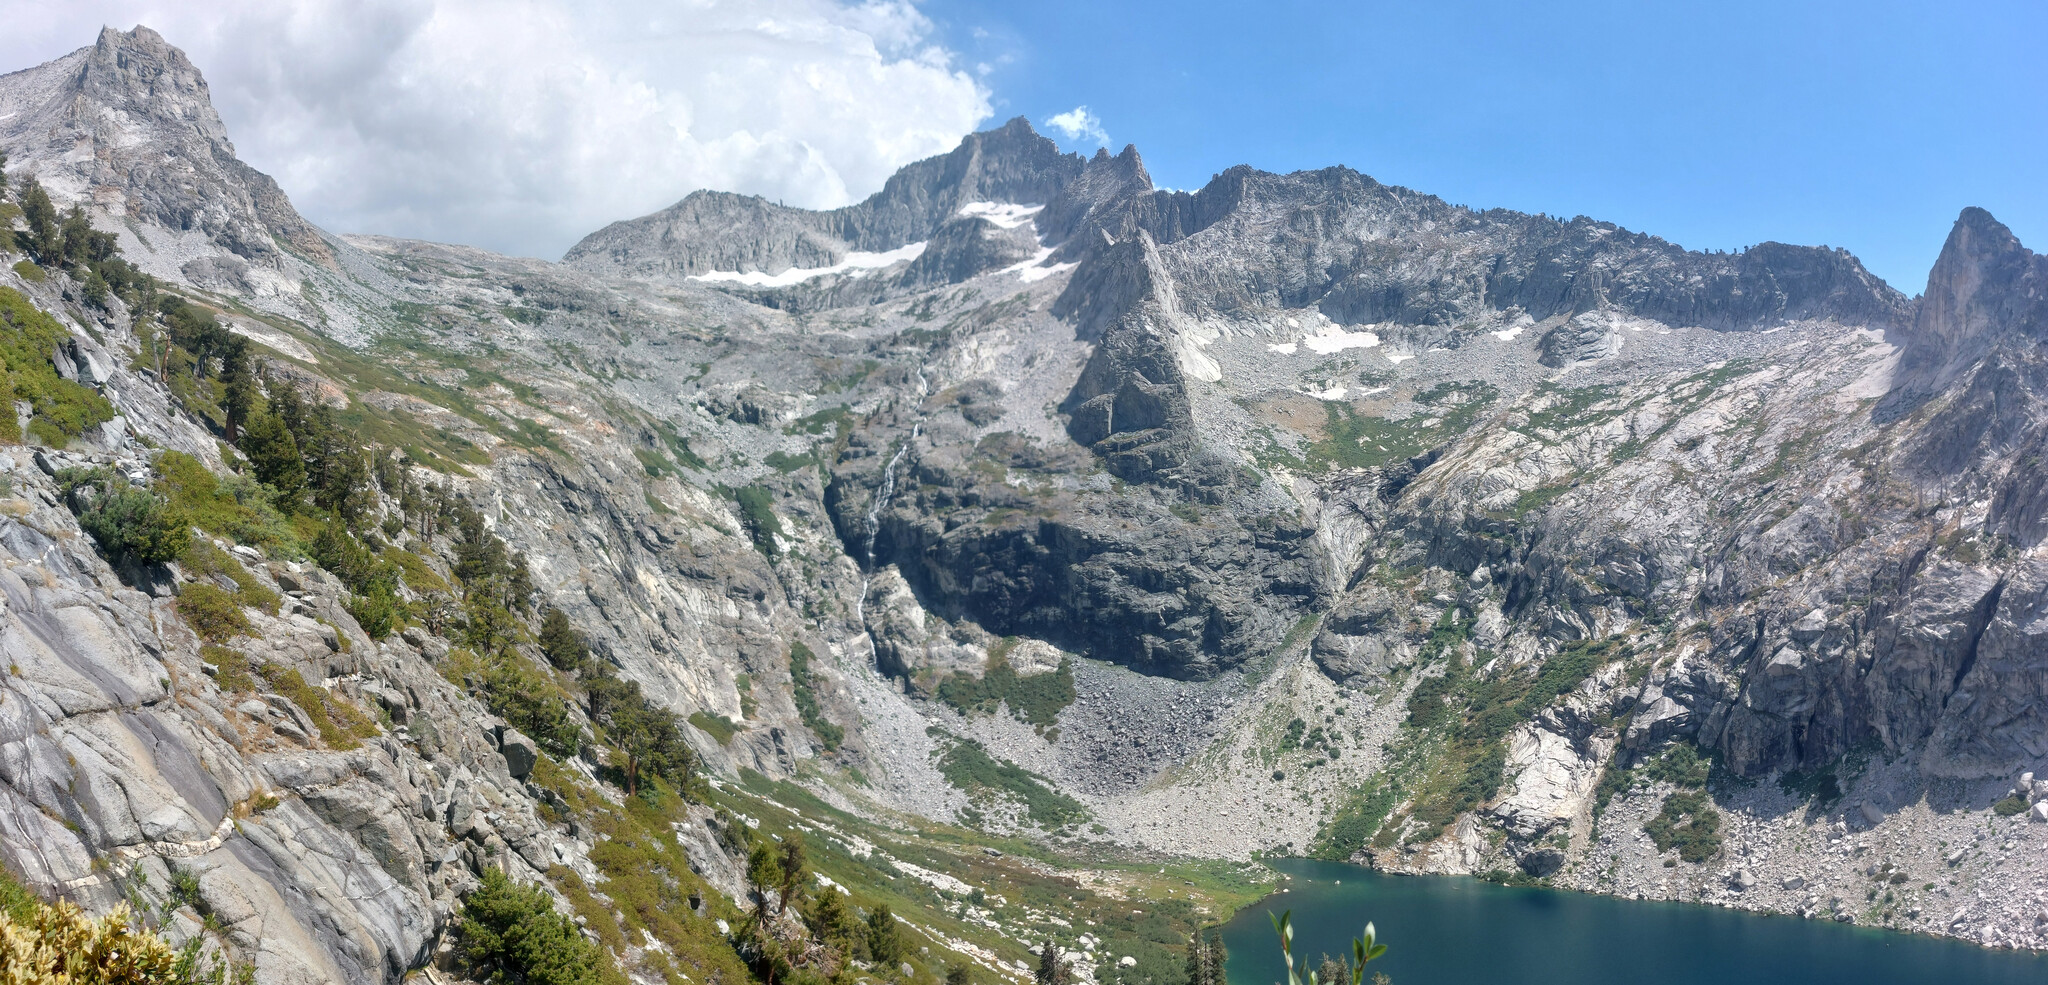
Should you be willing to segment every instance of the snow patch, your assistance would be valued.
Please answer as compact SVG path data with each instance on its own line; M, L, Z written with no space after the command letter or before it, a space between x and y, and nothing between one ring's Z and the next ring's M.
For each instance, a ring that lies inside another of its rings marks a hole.
M1220 365L1202 350L1221 336L1214 328L1197 324L1179 328L1171 333L1178 362L1185 373L1198 379L1213 383L1222 380L1222 371Z
M1042 246L1034 256L1004 269L997 273L1017 273L1024 283L1033 283L1075 268L1079 262L1072 262L1043 266L1044 262L1053 254L1055 248Z
M1309 395L1318 399L1328 401L1341 400L1347 392L1347 387L1340 385L1329 389L1320 391L1310 390L1305 392Z
M844 274L859 277L868 271L915 260L925 251L926 242L918 242L884 252L851 251L838 263L827 267L809 268L791 268L776 274L753 271L744 272L714 271L687 277L692 281L737 283L749 287L784 287L822 276Z
M1415 358L1415 354L1407 352L1393 352L1391 351L1384 354L1387 359L1392 363L1397 365L1401 362L1406 360Z
M1296 353L1298 349L1298 344L1291 342L1286 343L1268 344L1266 347L1269 351L1286 355L1291 355Z
M967 203L956 213L962 216L982 218L1003 229L1011 229L1020 226L1042 209L1043 205L1029 205L983 201Z
M1307 336L1301 342L1313 351L1325 355L1352 348L1370 348L1379 346L1382 342L1376 333L1368 331L1340 332Z
M1504 330L1491 332L1490 334L1503 341L1511 340L1522 334L1524 330L1523 326L1518 324Z
M1018 271L1021 280L1026 283L1032 283L1073 269L1078 265L1077 261L1047 266L1031 266Z

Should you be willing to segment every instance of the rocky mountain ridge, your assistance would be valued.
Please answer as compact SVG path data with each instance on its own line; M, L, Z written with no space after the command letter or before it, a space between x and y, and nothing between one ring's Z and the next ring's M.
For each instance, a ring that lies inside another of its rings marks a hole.
M104 106L157 97L122 126L199 121L152 146L216 180L181 214L139 165L85 172L0 120L0 148L58 196L182 235L313 290L293 295L184 264L151 267L258 345L273 379L293 380L478 507L605 664L681 715L712 776L784 781L881 832L927 822L1034 840L1058 858L1107 849L1241 860L1269 851L1355 858L1394 871L1507 872L1592 891L1700 900L2040 949L2037 788L2028 772L2048 772L2044 684L2043 261L1982 210L1964 210L1920 298L1905 298L1841 251L1769 243L1735 255L1699 253L1597 221L1465 209L1340 168L1281 176L1234 167L1194 193L1154 189L1135 148L1082 161L1014 121L903 171L866 203L818 213L710 191L593 234L556 265L401 239L299 235L232 160L195 69L140 28L0 83L0 105ZM352 643L345 659L314 627L278 628L274 661L394 719L385 738L347 755L310 740L268 784L291 806L207 844L253 787L293 701L133 686L21 725L6 755L55 770L43 744L137 714L184 728L219 796L160 766L172 840L218 869L221 897L326 899L298 929L245 928L264 981L394 976L427 960L466 879L509 854L573 899L555 864L596 886L590 839L506 769L502 730L417 724L494 718L446 678L447 639L360 635L339 588L264 556L259 573ZM107 646L74 662L200 682L196 641L105 564L22 453L23 520L69 554L23 539L14 566L110 614ZM68 845L63 864L11 855L37 888L69 886L101 858L164 839L20 769L5 778L12 825ZM92 374L130 422L94 454L146 473L144 436L228 470L213 422L140 368ZM4 282L66 320L100 366L134 362L148 324L17 274ZM267 837L335 845L326 874L253 859ZM718 890L744 897L722 848L690 840L690 858ZM59 602L18 602L17 639L46 639ZM32 675L3 707L48 707L73 686ZM375 863L379 904L327 889ZM102 786L132 769L111 759L73 768ZM492 821L456 823L456 786ZM1006 933L1072 933L1021 915ZM52 814L97 819L60 837ZM396 801L343 802L365 783Z

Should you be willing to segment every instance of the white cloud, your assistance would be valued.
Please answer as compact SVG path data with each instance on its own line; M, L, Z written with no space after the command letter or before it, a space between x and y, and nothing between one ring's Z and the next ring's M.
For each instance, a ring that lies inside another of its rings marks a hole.
M383 233L451 241L551 259L596 227L664 207L695 188L733 189L811 207L841 206L874 191L901 164L949 149L991 114L987 91L932 40L933 26L909 0L324 0L0 0L0 72L30 66L92 42L102 24L147 24L186 51L205 74L242 159L276 177L306 216L334 231Z
M1079 141L1107 147L1110 141L1100 119L1082 104L1069 111L1052 116L1045 121L1046 125L1065 135L1070 142Z

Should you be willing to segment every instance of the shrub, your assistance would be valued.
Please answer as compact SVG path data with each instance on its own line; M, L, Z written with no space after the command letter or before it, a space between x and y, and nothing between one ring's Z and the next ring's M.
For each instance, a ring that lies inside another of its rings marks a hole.
M152 462L153 487L203 531L244 543L293 555L299 550L288 520L273 507L276 491L244 475L217 476L201 461L185 453L167 449Z
M247 658L238 651L215 644L203 644L199 650L202 661L216 668L215 683L222 691L232 693L250 692L255 690L255 680L250 674Z
M92 918L66 900L51 906L39 906L27 920L0 919L0 967L8 968L8 980L41 985L65 985L69 983L114 983L142 985L175 985L185 977L178 973L178 952L159 937L143 929L124 903L102 918Z
M1011 762L993 756L978 742L972 739L960 739L940 755L939 770L953 786L972 795L1001 796L1021 804L1030 820L1048 830L1089 819L1091 815L1079 801L1048 786L1042 777Z
M734 499L740 510L741 518L755 545L762 554L772 557L776 554L775 539L783 532L779 520L774 512L772 495L767 489L759 485L752 485L734 491Z
M1698 789L1706 787L1711 774L1712 762L1710 758L1701 755L1695 746L1689 742L1680 742L1673 745L1647 766L1646 773L1653 780L1671 783L1682 788Z
M219 643L235 636L250 634L252 626L242 608L240 596L206 582L193 582L183 587L176 604L179 613L202 640L211 643Z
M471 977L495 985L594 985L604 979L606 958L598 948L583 937L571 919L555 911L551 896L542 888L516 886L500 869L486 868L480 886L463 897L459 918L454 928L458 952Z
M366 634L373 639L383 639L398 628L404 608L402 602L388 590L381 587L366 595L351 595L344 603L346 609Z
M422 594L437 593L450 594L453 590L446 580L433 570L419 554L395 547L386 547L380 557L400 567L404 584L415 592Z
M259 610L271 615L277 615L281 602L280 596L262 583L236 559L205 538L194 538L179 560L187 574L207 576L218 575L230 578L237 586L236 596L242 605Z
M354 593L362 595L394 592L401 580L401 569L395 564L380 557L357 540L338 516L331 516L314 537L308 547L309 554L316 563L336 576Z
M12 399L28 401L34 408L28 431L49 446L63 447L86 430L115 417L113 405L90 387L60 378L51 360L53 351L70 339L70 333L47 314L36 308L25 296L9 288L0 288L0 361L5 361L6 386L12 389ZM9 414L2 428L10 441L20 441Z
M1993 807L1994 812L2000 816L2014 816L2024 812L2028 809L2029 805L2025 799L2015 795L2004 798L1995 803Z
M1644 831L1650 835L1660 852L1670 851L1675 847L1684 861L1697 864L1713 857L1721 848L1720 815L1708 802L1705 794L1694 789L1672 793L1665 801L1659 814L1644 825Z
M112 488L104 486L79 515L80 527L91 535L110 556L131 558L148 563L160 563L175 560L184 554L191 542L189 517L150 492L132 487Z
M1290 910L1275 916L1268 915L1280 940L1284 963L1288 970L1288 985L1362 985L1367 964L1385 954L1389 946L1378 943L1375 925L1369 922L1365 925L1362 936L1353 940L1349 961L1342 957L1333 960L1326 955L1319 967L1304 974L1298 971L1292 952L1293 930ZM1305 959L1299 967L1309 969ZM1375 976L1375 982L1379 981L1385 976Z
M689 715L688 721L694 726L712 736L722 746L730 745L732 739L739 731L738 725L725 716L712 716L707 712L700 710Z
M333 698L326 689L305 682L299 672L267 661L256 672L278 693L289 699L308 715L325 743L336 749L346 750L357 748L360 739L375 737L379 732L375 724L348 702Z
M824 717L815 693L815 682L809 665L815 654L804 644L797 642L792 644L790 652L790 668L793 690L793 700L803 724L817 736L827 752L835 751L844 740L844 729Z
M176 949L134 917L125 903L103 916L92 918L67 900L47 905L0 870L0 980L28 985L249 985L253 982L253 967L230 965L218 951L203 954L204 938L196 936ZM197 885L173 878L173 899L187 898Z
M549 677L514 656L501 656L485 673L486 703L490 710L533 739L543 749L556 756L565 758L574 755L580 744L581 731L561 690Z
M998 705L1006 705L1019 720L1041 727L1054 725L1061 710L1075 700L1074 676L1070 661L1063 659L1053 672L1020 676L1005 658L996 657L980 678L958 673L949 676L938 685L937 697L963 714L993 712Z

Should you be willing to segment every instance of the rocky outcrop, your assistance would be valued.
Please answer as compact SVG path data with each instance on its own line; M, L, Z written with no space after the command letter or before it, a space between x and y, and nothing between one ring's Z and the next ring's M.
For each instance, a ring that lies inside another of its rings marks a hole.
M1904 338L1906 346L1899 398L1924 398L1987 355L2002 340L2039 341L2048 330L2048 259L2028 251L2010 231L1983 209L1972 207L1961 212L1928 279L1927 286Z
M275 181L238 160L199 70L178 50L149 28L139 26L128 33L105 28L95 44L45 65L0 77L0 144L9 150L11 170L35 174L61 204L76 202L178 233L196 233L241 261L278 266L280 250L319 262L333 263L331 248L317 230L297 213ZM234 261L198 258L190 262L222 267ZM200 278L230 285L242 278L216 275Z
M431 244L363 238L332 244L352 286L318 298L319 319L235 322L280 375L408 445L527 559L539 596L570 615L603 663L697 723L688 738L717 776L753 770L833 798L1026 836L1045 833L1018 805L950 780L935 763L967 739L1084 805L1112 837L1164 852L1326 851L1330 815L1381 789L1397 792L1360 856L1407 872L1511 869L1570 885L1870 918L1804 896L1837 874L1766 851L1847 853L1857 837L1933 865L1981 819L2019 773L2042 771L2048 373L2040 356L2042 262L1981 211L1965 212L1918 303L1835 250L1768 244L1738 254L1694 253L1608 223L1465 209L1340 168L1282 176L1233 167L1195 193L1156 190L1135 147L1081 161L1014 122L905 170L862 204L819 213L711 191L592 235L559 266ZM239 916L267 980L391 978L424 960L457 892L485 862L581 870L587 834L541 819L535 747L438 674L449 640L416 629L376 645L352 631L332 580L278 560L260 574L294 600L248 647L390 721L359 749L332 748L290 699L223 700L160 598L176 574L98 567L37 470L0 533L10 644L33 654L1 707L9 846L40 888L61 888L108 865L199 866L209 905ZM60 373L115 395L125 416L68 451L140 470L135 434L218 461L217 444L131 363L134 343L112 316L50 353ZM1712 758L1727 839L1719 862L1666 864L1642 829L1680 785L1647 772L1677 745ZM205 186L195 229L228 245L183 275L240 297L270 268L232 243L292 240L257 208L257 195ZM990 672L1054 673L1064 662L1075 693L1032 720L934 699L941 681ZM409 332L368 353L340 351L309 326L364 326L400 308ZM709 816L677 831L705 879L742 890ZM1420 775L1465 772L1448 823L1411 824ZM198 99L179 59L158 51L119 84ZM807 279L701 279L706 272L780 274L923 244L890 262ZM1460 692L1445 721L1404 723L1423 683ZM0 89L11 100L87 67L89 52ZM1930 895L1894 924L1963 935ZM2022 876L1986 868L1955 873L1995 890ZM130 203L172 202L145 173ZM248 925L283 906L295 923Z
M347 752L327 749L290 700L275 695L234 705L214 686L172 604L125 587L51 495L49 480L17 465L10 475L17 509L0 527L0 588L7 602L0 640L10 670L0 687L0 818L7 865L36 889L104 907L124 899L124 890L162 895L179 872L197 878L199 900L253 960L262 981L397 981L423 961L467 875L443 865L440 819L423 811L414 783L435 771L402 737L387 736ZM311 618L290 615L271 634L272 653L306 676L360 679L383 668L329 649ZM358 634L359 654L374 646Z
M971 135L953 152L914 163L895 174L880 191L857 204L825 213L788 207L760 198L713 191L696 191L677 204L647 217L614 223L581 240L564 256L563 263L594 272L676 280L713 271L779 273L790 268L830 267L854 251L879 253L930 240L971 202L1046 203L1080 170L1080 158L1064 154L1020 117L995 130Z

